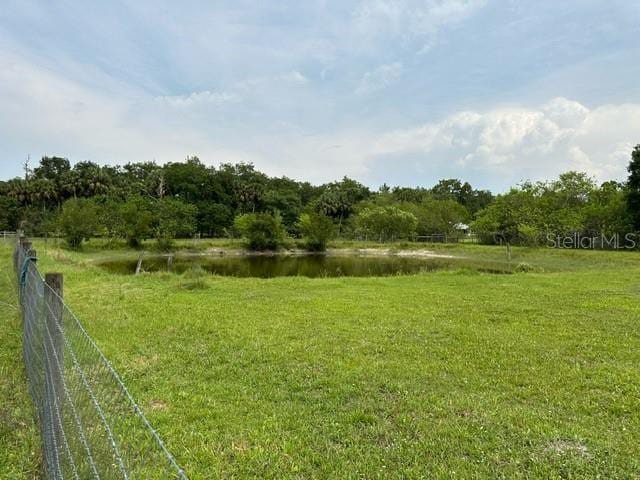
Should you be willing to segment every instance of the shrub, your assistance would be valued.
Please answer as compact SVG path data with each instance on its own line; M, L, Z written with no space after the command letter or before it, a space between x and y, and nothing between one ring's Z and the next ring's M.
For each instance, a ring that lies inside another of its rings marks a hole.
M98 210L94 202L86 199L77 198L67 200L63 205L59 218L59 226L63 236L68 245L73 248L79 248L84 240L88 240L96 231L98 224Z
M197 265L191 267L185 271L182 275L182 280L180 284L182 288L190 290L201 289L207 288L206 277L207 273L201 266Z
M526 262L520 262L514 269L515 272L522 273L533 272L537 270L535 267L530 264Z
M286 233L279 215L272 215L268 213L253 213L240 215L234 220L234 228L246 239L248 248L252 250L276 250L283 245L286 237Z
M441 200L427 199L418 204L406 202L400 205L402 209L415 215L417 220L417 225L416 230L419 235L443 234L452 235L456 233L456 225L467 221L468 213L464 207L454 200Z
M369 238L376 238L380 241L385 241L411 238L415 233L418 222L416 216L410 213L393 206L388 206L384 207L365 208L357 215L356 222L359 232Z
M305 248L310 251L326 251L326 246L328 241L334 238L336 229L332 219L322 214L314 213L301 215L297 226L303 236Z

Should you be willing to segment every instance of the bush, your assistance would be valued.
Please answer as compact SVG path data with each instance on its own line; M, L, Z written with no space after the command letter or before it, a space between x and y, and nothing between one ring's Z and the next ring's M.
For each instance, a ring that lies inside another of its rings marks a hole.
M72 248L79 248L84 240L88 240L95 232L98 226L98 210L94 202L86 199L77 198L67 200L63 205L59 218L59 226L67 244Z
M191 267L185 271L182 275L182 280L180 284L182 288L190 290L201 289L207 288L206 278L208 274L201 266L197 265Z
M305 248L310 251L316 251L320 252L326 250L326 246L328 241L334 238L336 229L332 219L322 214L313 213L301 215L297 226L303 236Z
M415 215L417 220L417 225L416 230L418 235L423 235L442 234L453 235L457 232L456 225L468 221L468 213L464 207L454 200L441 200L427 199L418 204L405 202L401 204L401 208L406 211Z
M514 269L514 271L518 273L521 273L534 272L539 270L537 268L526 262L520 262Z
M387 206L385 207L365 208L357 215L356 222L359 232L366 237L376 239L380 241L386 241L410 238L414 236L418 222L416 216L410 213L393 206Z
M286 237L286 233L279 215L272 215L268 213L242 214L235 218L234 226L235 230L243 236L247 241L248 248L252 250L276 250L283 245Z

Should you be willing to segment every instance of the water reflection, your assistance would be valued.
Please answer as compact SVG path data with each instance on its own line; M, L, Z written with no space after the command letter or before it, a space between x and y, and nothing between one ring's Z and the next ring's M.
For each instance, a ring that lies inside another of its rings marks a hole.
M504 266L492 264L473 262L464 259L384 256L275 255L267 256L260 255L207 257L203 256L177 256L173 258L158 255L143 257L142 270L147 272L170 271L177 273L182 273L190 268L198 266L211 273L224 276L268 278L289 276L320 277L335 277L346 276L363 277L413 274L445 269L464 268L493 273L508 273ZM112 273L131 274L135 273L137 261L133 259L103 262L101 266Z

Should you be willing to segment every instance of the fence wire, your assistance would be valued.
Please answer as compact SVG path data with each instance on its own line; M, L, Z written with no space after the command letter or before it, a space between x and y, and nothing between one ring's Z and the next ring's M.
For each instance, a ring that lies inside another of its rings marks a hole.
M48 285L38 271L35 261L19 243L15 249L14 266L18 280L23 320L23 353L31 396L35 404L43 441L44 475L46 479L175 479L186 480L187 476L178 465L129 393L118 375L56 291Z

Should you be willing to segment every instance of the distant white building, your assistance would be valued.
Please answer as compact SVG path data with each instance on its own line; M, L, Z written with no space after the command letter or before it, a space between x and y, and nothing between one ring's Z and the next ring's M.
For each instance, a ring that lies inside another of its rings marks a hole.
M459 232L465 234L465 235L470 233L470 226L464 223L458 223L454 225L454 229Z

